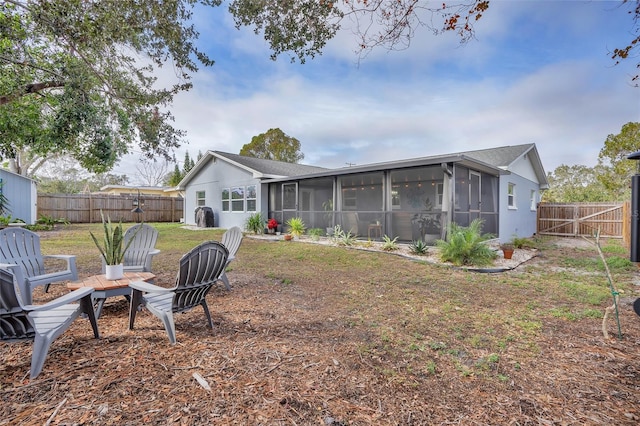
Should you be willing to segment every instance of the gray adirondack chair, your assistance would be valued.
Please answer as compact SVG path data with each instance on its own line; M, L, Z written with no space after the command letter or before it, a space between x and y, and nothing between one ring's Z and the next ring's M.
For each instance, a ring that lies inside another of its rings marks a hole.
M235 226L225 232L222 237L221 242L227 249L229 253L229 256L222 275L221 278L227 290L231 290L230 284L228 278L226 274L226 268L232 260L233 261L242 241L243 235L242 231L239 227Z
M70 327L74 320L82 314L86 314L90 322L95 338L100 338L91 298L92 288L84 288L76 290L42 305L23 304L15 278L15 272L20 270L20 266L13 264L1 264L0 269L0 341L7 343L26 340L34 341L31 360L30 379L36 378L41 372L48 353L49 348L53 341Z
M132 288L132 298L130 308L129 329L133 331L136 315L140 306L145 306L153 314L162 320L171 344L176 344L174 313L186 312L197 306L202 306L210 328L214 328L205 298L212 287L219 280L227 261L228 251L221 243L213 241L205 241L191 250L179 260L179 269L174 288L165 288L145 282L133 282L128 285Z
M129 240L134 239L128 247L124 254L123 263L125 272L151 272L153 257L161 251L155 248L158 236L158 232L156 228L147 224L137 224L127 229L124 234L123 241L123 246L127 247ZM103 257L102 260L102 272L105 273L106 265Z
M20 265L20 268L14 271L24 303L32 304L32 290L38 286L44 286L47 293L50 284L60 282L77 280L76 257L72 255L42 255L39 235L24 228L8 227L0 231L0 263ZM66 263L66 268L53 271L45 270L45 259L60 259Z

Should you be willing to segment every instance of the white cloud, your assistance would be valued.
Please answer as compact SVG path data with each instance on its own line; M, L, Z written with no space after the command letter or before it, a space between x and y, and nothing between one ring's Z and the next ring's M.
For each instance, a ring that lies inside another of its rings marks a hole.
M614 67L606 54L606 44L612 45L628 36L620 11L610 15L602 11L604 4L575 2L522 2L492 2L489 10L478 24L478 40L459 48L455 37L435 37L423 31L406 52L376 51L357 67L349 33L342 33L327 46L323 56L304 65L290 64L286 57L272 63L262 40L250 32L216 28L233 49L229 55L216 57L217 63L213 68L202 70L196 75L194 91L176 97L173 109L177 127L187 129L189 143L177 153L180 161L187 149L192 156L210 149L236 153L254 136L276 127L301 141L306 163L328 167L343 167L347 162L361 164L506 145L536 142L547 172L562 164L596 165L598 153L608 134L618 133L624 123L640 118L640 92L629 85L628 75L635 70L633 62Z

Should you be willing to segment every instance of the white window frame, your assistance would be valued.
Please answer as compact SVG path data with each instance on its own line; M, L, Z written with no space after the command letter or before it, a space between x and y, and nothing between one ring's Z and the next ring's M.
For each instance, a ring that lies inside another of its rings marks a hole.
M537 191L532 189L530 192L530 210L532 211L536 211L537 209Z
M435 207L440 209L442 208L444 192L444 183L442 182L440 183L436 183L435 186L436 190L435 203Z
M245 190L246 208L246 212L257 212L257 185L248 185Z
M508 182L507 187L507 203L508 209L515 210L517 209L516 198L516 186L514 183Z
M239 186L235 187L232 187L230 192L231 198L231 212L240 213L244 213L246 209L245 206L245 196L246 192L244 186Z
M230 188L224 188L222 189L221 198L222 206L221 211L226 212L230 212L230 205L231 207L230 198Z
M196 206L205 206L206 204L206 191L202 190L203 191L195 191L195 202Z

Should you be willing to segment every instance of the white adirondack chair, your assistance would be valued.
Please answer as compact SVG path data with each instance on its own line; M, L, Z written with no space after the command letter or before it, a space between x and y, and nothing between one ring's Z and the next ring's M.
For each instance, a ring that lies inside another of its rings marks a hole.
M123 262L125 272L152 272L152 261L154 256L161 252L155 248L158 236L158 232L156 228L147 224L137 224L127 229L124 234L123 241L123 246L127 247L129 240L133 239L132 243L130 244L125 252ZM102 257L102 272L105 273L106 265Z
M213 241L205 241L191 250L180 259L176 285L172 288L164 288L145 282L138 281L128 284L132 289L132 298L130 308L129 329L133 330L136 316L139 306L143 305L153 314L162 320L171 344L176 344L174 313L185 312L202 305L209 327L213 328L213 324L205 298L212 287L219 280L227 261L228 251L221 243Z
M82 314L86 315L90 322L95 338L100 338L91 298L92 288L82 288L66 294L43 305L37 305L26 304L22 302L15 278L15 272L20 270L20 266L13 264L1 264L0 269L0 341L9 343L18 341L29 340L34 341L31 360L30 379L36 378L42 370L50 346L55 339L69 328L74 320Z
M225 285L227 290L231 290L230 284L228 278L226 274L226 268L233 259L234 261L236 253L239 248L242 241L243 235L242 231L239 227L235 226L226 231L223 235L221 241L223 245L228 249L229 255L225 269L221 277L221 279Z
M0 231L0 263L20 265L19 269L13 270L20 289L22 298L25 304L32 304L32 290L38 286L44 286L47 293L50 284L60 282L77 280L76 257L72 255L42 255L39 235L24 228L8 227ZM49 272L45 267L45 259L60 259L66 263L66 268Z

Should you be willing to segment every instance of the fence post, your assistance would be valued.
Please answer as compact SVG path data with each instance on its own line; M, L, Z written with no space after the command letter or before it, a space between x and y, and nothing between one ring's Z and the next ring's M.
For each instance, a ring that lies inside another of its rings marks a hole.
M630 202L626 200L623 204L622 221L623 219L622 226L622 233L623 243L626 248L630 248Z

